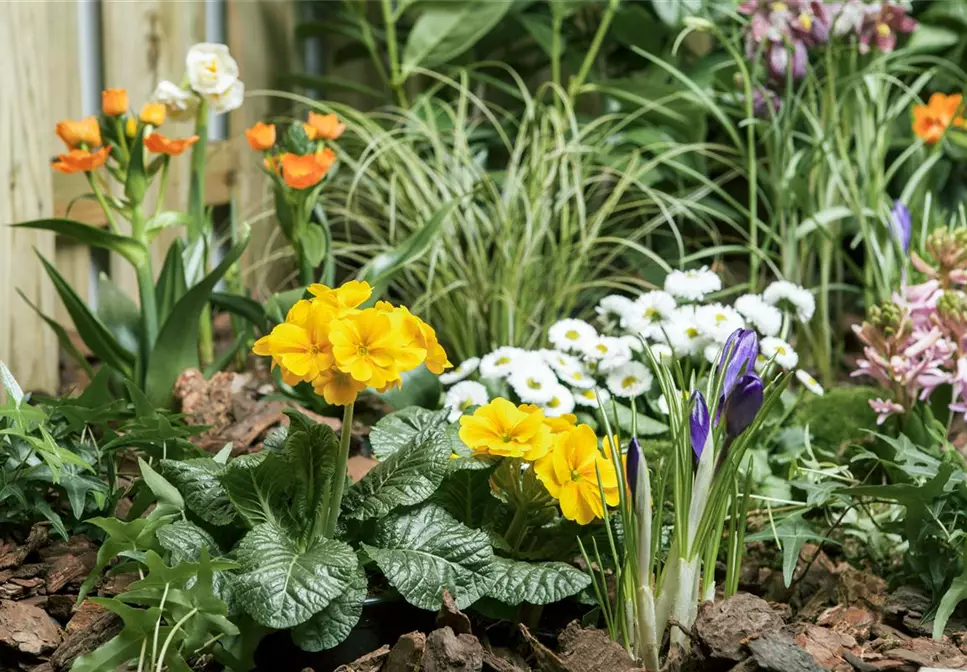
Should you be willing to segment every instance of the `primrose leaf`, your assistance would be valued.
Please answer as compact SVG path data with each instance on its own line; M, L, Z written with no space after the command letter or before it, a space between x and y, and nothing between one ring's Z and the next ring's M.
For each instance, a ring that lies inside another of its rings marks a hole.
M428 428L445 426L448 411L431 411L418 406L413 406L383 417L373 426L370 433L370 441L375 457L380 460L385 460L394 453L408 445L418 433Z
M358 622L362 612L363 603L366 597L368 585L366 574L362 567L357 567L350 583L343 594L337 597L324 609L302 624L293 629L291 635L294 642L304 651L315 652L333 648L344 641Z
M385 516L395 508L417 504L425 500L433 494L449 470L449 463L452 452L450 440L445 432L434 427L412 437L409 444L393 453L384 461L378 464L348 490L344 503L344 515L350 519L363 520Z
M241 456L231 461L218 478L239 515L252 527L268 522L277 524L286 518L286 492L291 482L292 475L286 461L279 455L274 453L262 452Z
M187 508L206 522L216 526L229 525L235 518L235 509L223 485L219 482L218 477L226 468L211 458L197 458L186 460L162 460L161 465L164 476L176 486L183 496Z
M528 563L500 557L494 557L493 564L496 569L496 581L487 592L488 596L510 605L517 605L525 602L533 604L547 604L558 601L575 594L587 587L592 582L588 574L566 563L556 562Z
M221 550L217 542L207 531L188 521L178 520L170 524L159 528L156 533L158 540L162 547L171 554L171 562L175 565L186 562L198 562L202 556L202 549L207 548L210 555L221 556Z
M321 537L314 540L304 550L279 526L268 522L257 526L244 537L237 548L237 557L242 569L236 588L235 599L259 624L278 629L290 628L302 624L324 609L336 598L346 592L354 578L359 563L352 548L343 542Z
M494 497L490 482L492 468L484 470L476 469L455 471L448 475L431 498L432 502L439 505L464 525L475 528L482 526L488 507L499 501Z
M461 524L443 509L433 504L380 520L377 525L373 545L363 544L363 548L376 563L387 579L411 604L424 609L435 610L441 606L444 591L449 590L459 608L465 608L487 593L495 579L492 548L488 537L483 531L471 529Z
M332 428L323 424L308 425L305 430L295 428L295 420L293 419L293 431L288 432L284 448L284 456L290 463L293 486L292 509L294 519L300 522L301 529L311 538L321 533L329 484L333 477L338 449L338 440Z

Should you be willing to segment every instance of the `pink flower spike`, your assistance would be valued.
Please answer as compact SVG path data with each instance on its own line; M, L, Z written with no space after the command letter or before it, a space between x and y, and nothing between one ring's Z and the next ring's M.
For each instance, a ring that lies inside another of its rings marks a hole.
M868 402L873 411L878 414L877 421L877 425L881 425L885 422L887 418L894 414L904 412L904 407L895 401L889 401L881 399L873 399Z

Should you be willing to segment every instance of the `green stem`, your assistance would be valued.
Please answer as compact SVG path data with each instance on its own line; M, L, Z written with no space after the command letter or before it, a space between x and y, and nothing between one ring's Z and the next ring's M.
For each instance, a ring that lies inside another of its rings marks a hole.
M112 210L107 202L101 189L98 185L91 172L86 172L85 174L95 196L102 208L106 216L109 225L113 233L119 234L120 232Z
M191 228L189 228L189 240L194 240L203 233L205 218L204 193L204 183L208 138L208 108L207 103L203 98L198 107L195 125L195 134L199 136L199 141L192 146L190 185L189 189L188 212L191 219Z
M306 287L315 282L315 270L304 252L300 246L296 251L299 258L299 266L300 282L301 286Z
M560 86L561 80L561 50L560 33L562 29L563 19L555 14L553 21L551 52L551 60L552 80L556 86Z
M345 405L340 438L339 449L332 478L332 495L329 505L329 511L326 529L326 536L332 538L335 532L341 505L346 478L353 418L354 404Z
M572 79L568 89L568 97L573 105L577 94L584 82L597 56L617 9L620 4L620 0L611 0L604 12L595 35L576 76Z
M382 10L386 32L387 51L390 68L390 85L397 97L398 102L401 107L408 107L409 103L404 88L405 80L402 76L400 67L397 40L396 19L393 13L390 0L382 0Z
M157 213L164 209L164 203L168 182L170 156L165 155L162 165L161 173L158 196L155 211Z
M512 549L516 552L522 542L528 527L527 522L529 514L529 507L525 504L520 504L516 510L511 522L505 534L505 538Z
M150 356L157 338L158 330L158 319L153 274L149 255L142 264L135 267L140 299L142 334L140 341L141 349L137 375L140 384L144 384L142 378L146 372Z

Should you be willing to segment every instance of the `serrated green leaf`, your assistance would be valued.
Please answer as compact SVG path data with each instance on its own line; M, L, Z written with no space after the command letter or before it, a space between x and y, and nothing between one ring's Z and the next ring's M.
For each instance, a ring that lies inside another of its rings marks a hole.
M344 501L343 514L347 519L364 520L385 516L395 508L414 505L424 501L433 494L449 470L449 464L452 451L449 438L444 429L430 428L412 437L409 444L394 453L378 464L348 490Z
M216 268L193 287L175 304L160 330L147 364L144 386L146 394L155 406L164 407L169 406L173 386L178 376L186 369L197 365L197 349L199 316L214 287L242 255L248 242L246 238L229 250Z
M496 557L492 560L495 567L495 582L487 592L488 596L511 605L517 605L525 602L533 604L548 604L562 600L581 591L591 583L589 575L570 565L560 562L528 563L500 557Z
M210 554L216 556L221 555L221 550L217 542L208 532L189 521L183 520L178 520L166 526L160 527L156 533L159 542L164 549L169 551L172 563L177 564L188 562L198 562L202 556L202 549L207 548Z
M333 648L345 640L359 621L368 587L367 578L362 567L357 567L350 584L342 595L335 598L327 607L304 623L294 628L291 634L293 641L304 651L315 652Z
M286 490L290 483L292 474L286 463L278 454L261 452L238 457L230 462L218 478L228 495L238 514L252 527L266 522L285 525L287 521L285 514L287 505Z
M139 457L138 462L142 477L147 485L157 498L160 503L167 504L173 508L179 510L183 510L185 503L183 498L176 488L169 482L152 468L149 464Z
M283 452L291 467L293 490L291 509L294 519L301 522L305 538L310 539L321 535L325 523L327 499L329 495L339 446L337 437L330 426L322 424L306 425L306 430L290 431L287 436ZM291 415L293 425L290 429L294 430L296 421Z
M303 551L279 525L266 523L256 527L245 536L237 548L237 556L242 569L235 596L243 608L257 621L265 626L280 629L293 627L305 622L328 606L332 600L345 592L352 581L358 565L357 558L351 547L342 542L322 537L315 540Z
M229 525L235 518L235 509L218 477L227 468L211 458L198 458L189 460L162 460L161 465L163 474L176 486L181 493L189 510L206 522L216 526Z
M494 581L493 554L489 539L484 532L467 528L438 506L426 505L415 510L379 520L372 545L363 544L363 548L379 567L391 585L395 588L412 604L423 609L436 610L442 605L443 592L448 589L459 608L465 608L487 593Z
M375 457L380 460L385 460L398 450L409 444L418 433L428 428L444 426L447 421L448 411L431 411L421 407L414 406L390 414L385 416L374 425L370 432L370 441Z
M450 473L443 481L432 497L430 501L441 506L457 520L471 528L477 528L482 525L489 505L497 501L493 494L490 482L493 464L488 469L460 470Z

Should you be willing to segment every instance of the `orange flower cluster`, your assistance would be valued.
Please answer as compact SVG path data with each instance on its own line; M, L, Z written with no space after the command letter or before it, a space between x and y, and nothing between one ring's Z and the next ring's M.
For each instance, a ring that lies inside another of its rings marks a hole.
M949 95L937 92L931 95L926 105L916 105L913 109L913 133L927 144L932 145L940 141L950 126L965 127L965 118L959 114L961 110L962 98L960 94Z
M133 139L137 136L139 122L147 127L144 134L144 147L153 153L178 156L199 140L198 135L179 139L169 138L151 129L163 124L166 117L166 107L159 103L145 103L136 117L128 116L129 100L125 89L107 89L102 92L102 108L108 132L113 128L110 124L119 124L126 137ZM51 165L54 170L64 173L91 172L104 165L111 155L111 145L103 143L101 123L96 117L91 116L80 120L62 120L56 124L56 133L68 147L68 152L59 156Z
M314 298L298 301L290 310L285 321L255 343L254 354L272 357L273 367L278 366L284 381L291 386L306 381L331 405L351 405L359 392L368 387L384 391L402 384L402 374L424 363L431 372L439 374L451 365L432 328L403 307L395 307L382 300L371 308L359 308L371 297L372 289L367 282L350 281L335 290L317 283L307 288Z
M264 152L263 164L266 170L281 177L284 184L290 188L298 190L308 189L318 184L325 176L336 161L335 152L321 141L331 141L340 137L346 128L334 113L325 115L309 112L308 121L301 125L306 137L315 147L314 151L299 153L288 151L283 147L277 152L273 151L277 140L277 130L275 125L258 122L245 131L245 137L252 150Z

